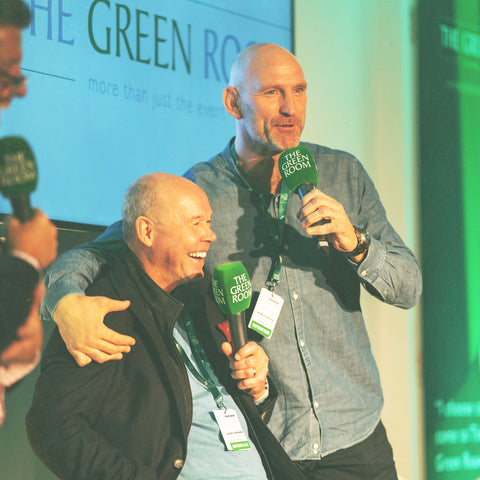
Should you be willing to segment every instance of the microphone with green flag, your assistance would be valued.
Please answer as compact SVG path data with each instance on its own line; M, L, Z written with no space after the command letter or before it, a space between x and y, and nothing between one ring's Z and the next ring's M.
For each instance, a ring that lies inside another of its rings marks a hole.
M23 138L14 136L0 138L0 192L7 198L9 198L12 206L13 213L21 222L25 222L32 218L35 213L31 207L29 195L36 189L38 178L38 173L34 155L32 150L28 144Z
M292 148L285 151L280 155L278 164L279 170L283 180L291 191L297 193L301 199L318 185L318 172L316 164L310 151L304 145L300 145ZM313 237L316 247L324 254L329 254L329 244L324 236L318 235ZM313 226L320 225L327 223L327 220L315 223Z
M244 266L238 262L232 262L219 265L215 267L212 278L213 293L217 304L222 313L228 317L233 347L233 351L236 352L248 342L245 318L245 310L249 309L252 293L252 285L248 274Z

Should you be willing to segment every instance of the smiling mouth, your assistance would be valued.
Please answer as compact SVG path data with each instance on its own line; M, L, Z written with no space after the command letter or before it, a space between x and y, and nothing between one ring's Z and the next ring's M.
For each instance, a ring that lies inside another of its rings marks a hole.
M192 258L203 259L206 257L207 252L205 251L199 251L197 252L192 252L187 254L188 256Z

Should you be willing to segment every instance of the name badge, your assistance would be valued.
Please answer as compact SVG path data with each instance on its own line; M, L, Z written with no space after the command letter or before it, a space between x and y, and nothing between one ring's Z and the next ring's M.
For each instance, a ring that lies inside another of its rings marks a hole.
M267 338L271 338L284 302L283 298L271 291L265 288L262 288L249 323L248 327Z
M248 450L251 448L250 444L242 428L236 413L234 410L230 409L222 410L214 410L214 414L218 425L222 434L223 439L229 451Z

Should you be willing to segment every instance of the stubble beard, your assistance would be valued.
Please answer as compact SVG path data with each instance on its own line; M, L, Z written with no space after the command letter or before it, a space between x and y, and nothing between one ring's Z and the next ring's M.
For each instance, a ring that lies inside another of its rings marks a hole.
M259 147L255 149L259 153L265 156L278 154L288 149L298 146L303 128L303 125L298 120L294 122L296 126L295 131L284 133L277 131L274 126L264 125L263 130L259 128L254 124L248 133L253 143Z

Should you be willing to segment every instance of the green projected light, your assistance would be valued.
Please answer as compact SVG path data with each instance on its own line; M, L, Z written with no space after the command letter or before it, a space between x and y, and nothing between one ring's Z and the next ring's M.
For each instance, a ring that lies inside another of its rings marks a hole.
M478 358L480 339L480 259L479 250L480 228L480 188L480 78L480 5L479 1L456 0L455 7L458 26L471 25L477 28L473 31L465 29L460 37L462 41L460 46L463 50L458 60L460 132L463 174L463 181L465 244L465 259L467 283L467 298L469 334L469 358L472 363Z
M420 3L420 72L421 104L422 235L424 283L423 331L426 437L427 480L475 480L480 478L480 256L479 252L480 220L480 2L476 0L425 0Z

